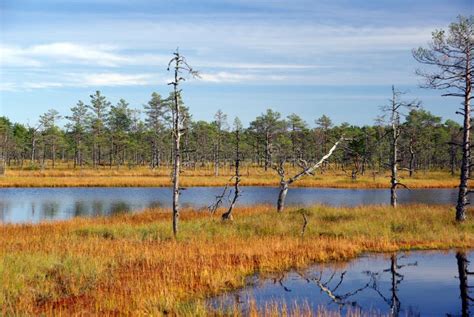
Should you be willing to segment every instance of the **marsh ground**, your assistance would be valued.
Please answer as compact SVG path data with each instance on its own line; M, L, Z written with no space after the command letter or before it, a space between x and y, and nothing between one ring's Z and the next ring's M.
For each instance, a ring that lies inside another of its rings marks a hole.
M470 211L466 222L459 224L454 221L454 211L444 206L407 205L394 210L389 207L371 206L348 208L332 208L324 206L313 206L305 209L291 208L277 215L273 207L263 205L238 208L235 213L235 221L223 224L217 215L189 210L183 211L180 232L176 241L172 236L169 211L165 210L148 210L137 214L91 219L78 218L64 222L44 223L37 225L0 225L1 284L0 303L4 314L49 314L154 315L170 314L191 315L205 315L207 307L203 304L205 298L243 286L246 277L256 272L265 273L304 267L316 262L343 261L357 256L364 252L390 252L409 249L474 248L474 213ZM307 214L309 223L302 237L303 212Z

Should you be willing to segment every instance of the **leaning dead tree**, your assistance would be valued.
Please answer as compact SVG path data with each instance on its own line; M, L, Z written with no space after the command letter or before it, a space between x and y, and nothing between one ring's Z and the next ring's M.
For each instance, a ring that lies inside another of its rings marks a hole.
M323 163L330 158L330 157L337 148L340 143L346 139L342 136L333 146L326 155L322 157L320 161L310 166L309 163L301 159L297 162L301 169L299 173L289 178L286 178L285 164L285 160L281 159L278 165L274 167L280 177L280 189L278 197L277 206L277 211L280 212L284 211L285 201L290 185L301 178L306 175L314 175L314 171L319 168L320 168Z
M459 16L457 23L451 23L447 36L444 30L438 30L433 33L431 42L428 48L419 48L413 51L413 55L416 60L423 64L437 67L437 71L433 72L427 72L418 70L417 74L424 78L426 82L422 87L426 88L439 89L447 92L441 96L449 96L462 98L462 108L457 113L463 115L463 131L461 172L458 198L456 208L456 221L464 221L466 218L466 207L468 203L467 195L469 194L468 181L470 176L471 160L471 138L470 134L471 126L471 112L472 88L473 86L472 77L474 73L474 16L467 17Z
M237 117L234 122L235 147L235 173L233 177L234 181L234 194L229 207L227 211L222 214L222 220L232 220L232 211L234 208L240 195L240 184L241 180L240 169L241 154L240 147L242 125L239 119Z
M401 116L404 115L402 111L403 109L407 109L419 107L420 103L416 101L413 101L408 103L400 100L401 92L396 90L394 86L392 86L392 97L389 101L389 105L382 107L382 111L389 116L389 123L391 128L390 153L391 186L390 193L391 193L390 200L391 206L395 208L397 205L397 188L401 186L407 188L407 186L399 181L398 166L400 160L398 155L399 149L399 140L401 136Z
M215 197L215 202L208 207L211 214L215 214L219 207L224 204L226 197L229 202L229 207L226 212L222 213L221 219L224 221L233 219L232 212L236 205L237 201L241 194L240 191L240 184L241 180L240 167L241 157L242 155L240 147L242 129L242 125L238 117L234 121L235 152L235 172L234 174L224 188L221 194ZM232 190L229 190L229 183L233 181L234 190L232 195ZM230 197L232 196L232 200Z
M171 109L172 117L173 158L173 170L172 174L173 190L173 200L172 204L173 218L173 233L175 237L178 231L179 209L179 201L180 189L179 185L181 162L181 138L185 132L184 125L185 117L181 113L180 105L181 91L179 87L180 82L186 79L180 76L183 72L191 75L196 78L199 74L189 66L184 56L180 55L178 49L173 53L174 57L169 61L168 70L172 69L174 73L174 77L173 81L167 84L173 86L173 97Z

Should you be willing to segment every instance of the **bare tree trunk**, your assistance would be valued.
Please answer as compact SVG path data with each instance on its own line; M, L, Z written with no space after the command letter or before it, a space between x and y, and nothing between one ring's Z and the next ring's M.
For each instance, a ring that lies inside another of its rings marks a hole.
M397 98L400 93L395 90L394 86L392 86L392 97L390 109L392 131L391 156L391 160L390 164L391 170L391 197L390 201L392 207L397 208L397 187L402 186L407 187L400 183L398 179L398 142L400 135L399 124L400 126L400 115L399 110L404 104L398 101Z
M398 161L397 152L397 148L398 132L395 124L392 124L393 133L392 146L391 153L392 151L392 156L390 166L391 170L390 185L391 183L390 190L390 204L393 208L397 207L397 187L398 171L397 166L398 168L397 159Z
M470 99L471 97L471 76L469 70L470 69L469 62L469 55L466 61L466 91L464 99L464 113L463 136L463 142L462 146L463 150L462 157L460 181L457 205L456 208L456 221L464 221L466 218L466 210L468 190L468 180L470 176L471 153L470 144L471 115Z
M398 147L397 149L398 143L398 131L396 123L392 123L393 135L391 150L391 198L390 202L392 207L397 207L397 195L396 191L397 187L398 171L398 154L397 156Z
M281 183L280 181L280 189L277 202L277 210L278 212L282 212L284 210L285 202L289 187L289 185L286 181L282 181Z
M174 63L174 80L167 85L173 85L173 105L172 109L173 115L173 129L172 133L173 139L173 153L174 157L172 179L173 177L173 194L172 211L173 225L172 223L174 237L178 232L179 210L179 201L180 189L179 185L181 164L181 146L180 148L181 138L184 130L181 128L183 124L180 112L179 100L180 96L180 91L178 88L180 81L184 81L184 78L180 76L181 71L185 71L196 77L198 73L192 69L187 63L185 58L176 50L173 57L168 64L168 71L172 63Z
M409 150L410 154L409 169L409 176L412 177L414 172L415 166L414 168L415 158L415 153L413 148L413 144L414 143L410 142Z
M173 212L173 233L176 237L178 231L179 211L179 180L181 163L180 158L181 153L180 146L181 136L179 120L180 120L180 112L178 100L178 93L177 84L174 87L174 118L173 125L174 145L173 149L174 153L173 172L173 206L172 204ZM175 82L178 82L178 66L179 68L178 60L176 60L175 78Z

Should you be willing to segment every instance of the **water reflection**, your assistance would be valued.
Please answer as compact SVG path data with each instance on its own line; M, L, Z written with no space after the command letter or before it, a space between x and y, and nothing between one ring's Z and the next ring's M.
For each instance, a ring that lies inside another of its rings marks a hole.
M7 214L9 209L10 209L9 203L0 201L0 219L3 223L5 221L6 215Z
M85 203L86 202L81 201L78 201L74 202L74 207L73 212L72 212L74 216L82 216L87 214L87 207Z
M469 289L473 287L468 286L468 275L474 275L474 272L469 272L468 267L469 261L467 260L467 256L465 252L457 252L456 255L457 262L459 283L462 312L462 317L470 316L470 308L471 304L474 300L470 295Z
M93 202L92 200L92 211L91 209L92 215L98 216L103 215L104 215L105 208L104 207L104 203L101 201L94 200ZM82 214L82 216L85 216L87 214Z
M376 292L390 308L390 314L393 316L399 316L401 305L400 299L398 295L399 286L404 279L404 275L400 273L404 267L411 266L417 266L418 262L409 263L405 264L399 264L399 261L407 257L403 255L392 254L390 258L390 268L383 270L382 274L388 272L390 275L391 287L389 290L389 297L385 296L379 286L378 281L381 277L379 272L374 272L368 271L368 273L372 278L371 288L375 290Z
M112 203L110 209L109 214L113 215L116 214L127 212L131 210L130 204L124 201L118 201Z
M59 202L55 201L45 201L47 202L43 202L41 206L42 214L47 218L51 218L49 219L55 218L55 217L59 212Z
M468 270L469 260L474 254L465 252L414 252L410 253L393 254L389 256L373 255L362 257L346 264L336 264L318 265L304 271L293 271L264 279L254 277L253 283L244 289L208 300L209 305L216 309L225 309L237 305L244 314L249 311L251 301L261 310L269 303L276 302L281 306L308 305L315 312L321 306L344 315L349 312L389 314L391 316L469 316L473 300L469 293L468 277L474 273Z
M355 295L361 292L370 287L370 282L368 282L364 285L349 290L341 291L339 288L343 285L345 274L346 276L347 271L343 271L342 273L332 272L325 272L321 270L316 277L309 278L302 274L298 274L304 278L307 282L314 281L321 291L322 293L326 294L330 301L338 306L338 309L341 313L345 305L346 306L361 308L354 299Z
M34 222L52 219L65 219L77 216L89 216L106 215L143 209L149 207L166 207L171 205L171 188L4 188L0 190L1 221L6 222ZM318 203L339 206L343 205L352 206L367 204L387 204L389 196L387 190L375 189L371 190L351 189L295 188L288 193L287 201L289 205L306 205ZM400 203L453 204L456 199L456 189L423 189L422 190L400 191L399 199ZM182 192L181 201L183 207L204 208L215 201L215 196L223 192L221 187L194 187ZM244 187L239 201L240 205L263 203L274 204L278 193L278 188L264 187Z

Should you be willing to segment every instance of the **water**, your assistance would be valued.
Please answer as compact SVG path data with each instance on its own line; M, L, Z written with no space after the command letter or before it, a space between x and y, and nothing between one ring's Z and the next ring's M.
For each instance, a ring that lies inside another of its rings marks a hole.
M124 212L136 211L148 207L171 206L171 188L141 188L8 188L0 189L0 221L8 223L31 222L37 222L43 220L53 220L66 219L77 216L109 215ZM292 205L326 204L336 206L352 206L372 204L389 204L389 190L381 189L339 189L317 188L291 188L288 193L287 204ZM418 189L416 190L399 190L399 203L453 204L456 200L456 189ZM181 201L183 206L192 206L198 208L203 208L215 201L215 196L221 194L222 187L195 187L182 191ZM243 187L239 204L276 203L279 188L266 187Z
M332 311L340 311L345 315L346 310L387 314L395 316L469 316L469 309L474 303L469 297L469 284L474 286L474 275L468 275L474 268L469 268L469 261L474 260L474 252L465 253L452 251L446 253L438 252L423 252L401 253L392 255L366 255L345 264L334 264L316 265L305 270L290 272L265 278L253 277L249 286L241 290L226 294L209 300L208 304L215 309L224 309L237 304L244 314L248 311L249 301L253 300L258 308L263 309L267 303L286 304L289 308L296 303L300 307L307 303L313 312L322 306Z

